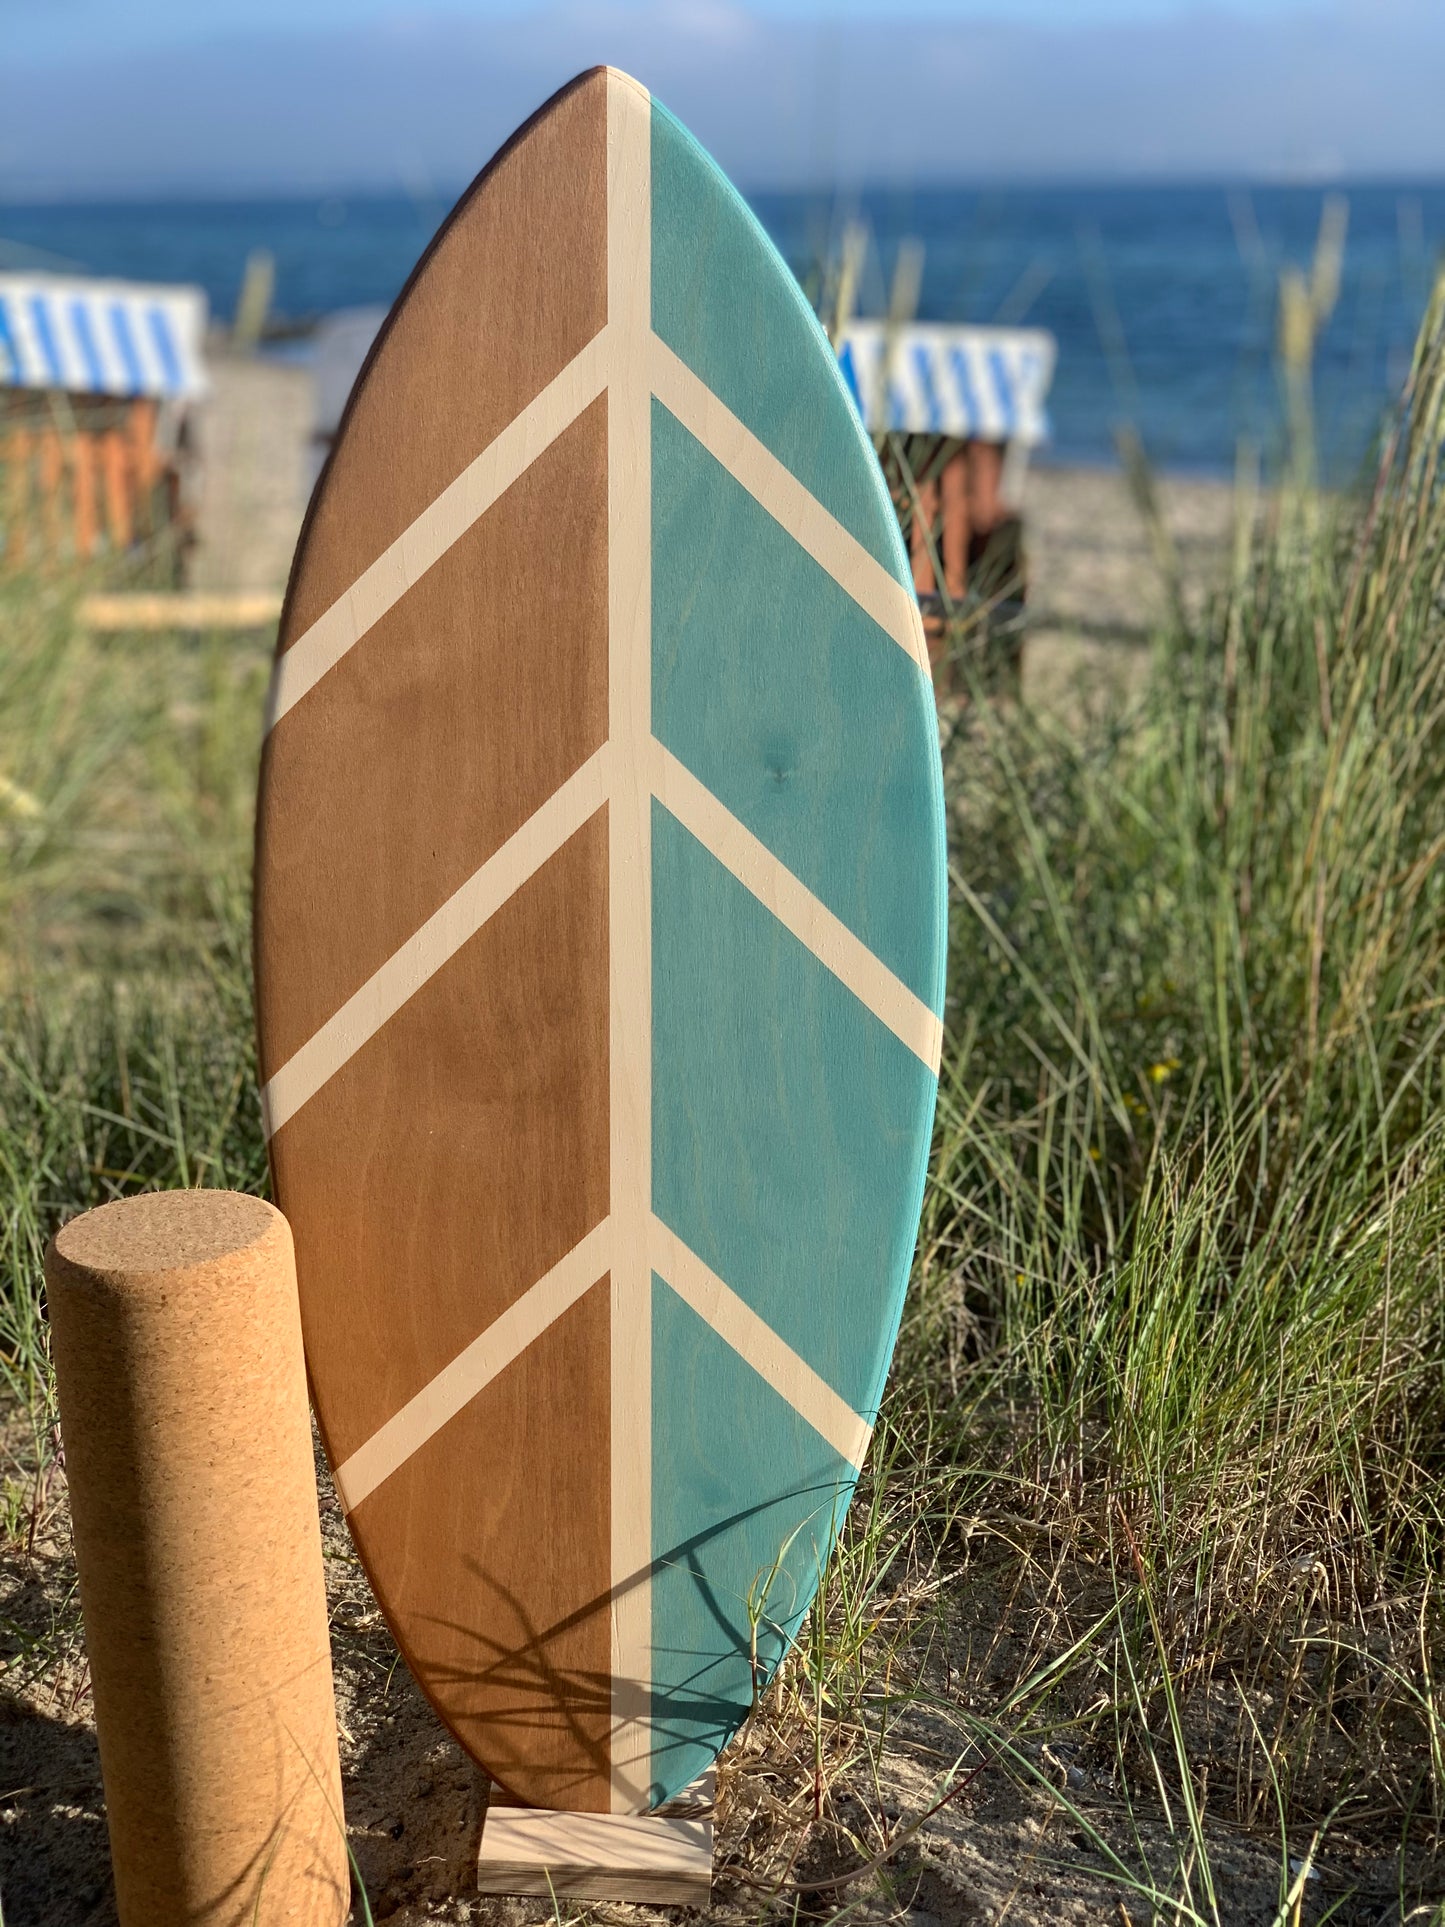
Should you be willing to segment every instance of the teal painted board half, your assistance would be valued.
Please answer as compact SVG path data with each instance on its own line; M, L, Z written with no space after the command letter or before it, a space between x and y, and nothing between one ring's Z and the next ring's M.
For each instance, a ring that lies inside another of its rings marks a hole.
M910 658L658 401L653 402L653 726L656 736L931 1009L941 1014L945 944L943 893L938 886L937 722L931 690Z
M654 100L652 112L652 316L654 330L869 552L902 583L910 580L898 525L885 491L867 473L877 461L823 330L790 271L741 197L707 153L666 109Z
M873 1418L894 1343L915 1242L936 1092L934 1075L658 802L653 807L653 1208L658 1217L857 1413Z
M653 1805L671 1797L705 1769L742 1722L802 1623L853 1490L856 1473L659 1279L653 1278L653 1509L652 1638Z
M666 351L651 406L650 713L659 773L651 809L651 1201L661 1233L653 1261L650 1803L667 1800L705 1767L743 1719L803 1621L845 1512L888 1372L910 1271L932 1132L947 938L944 808L934 700L903 545L882 475L822 331L792 277L735 191L692 138L654 101L651 116L651 324Z

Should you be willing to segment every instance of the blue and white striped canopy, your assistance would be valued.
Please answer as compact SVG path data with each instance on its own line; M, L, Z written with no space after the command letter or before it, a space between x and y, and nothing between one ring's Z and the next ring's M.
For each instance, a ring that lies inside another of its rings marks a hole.
M194 287L127 283L36 273L0 273L0 386L129 397L194 398L207 392L202 350L208 308L204 292Z
M1035 446L1049 439L1050 429L1045 403L1056 359L1056 342L1047 331L915 324L893 329L881 321L858 321L847 326L838 348L840 366L869 432L929 433Z

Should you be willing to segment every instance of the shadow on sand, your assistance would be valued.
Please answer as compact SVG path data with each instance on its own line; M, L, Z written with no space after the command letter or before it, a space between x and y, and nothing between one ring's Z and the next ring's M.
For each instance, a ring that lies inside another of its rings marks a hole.
M116 1914L111 1880L98 1751L93 1726L44 1716L0 1692L0 1896L5 1927L114 1927Z

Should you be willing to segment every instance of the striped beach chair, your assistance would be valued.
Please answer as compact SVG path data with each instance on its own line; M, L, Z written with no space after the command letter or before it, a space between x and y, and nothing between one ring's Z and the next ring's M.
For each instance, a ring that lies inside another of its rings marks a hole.
M130 283L37 272L0 273L0 554L11 567L29 560L87 559L102 552L122 553L158 536L177 567L190 522L186 486L192 405L207 392L203 352L207 312L205 295L197 288Z
M1022 631L1019 620L1025 589L1019 501L1029 453L1050 437L1046 401L1056 359L1055 339L1045 331L857 320L844 327L837 344L840 366L880 456L911 551L914 578L940 686L950 679L949 628L968 611L983 607L993 619L984 629L1003 638L1004 655L1016 673Z

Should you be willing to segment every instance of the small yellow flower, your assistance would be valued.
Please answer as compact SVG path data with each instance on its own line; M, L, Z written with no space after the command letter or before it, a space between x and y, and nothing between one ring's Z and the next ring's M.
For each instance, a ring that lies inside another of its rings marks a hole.
M1091 1161L1098 1162L1101 1157L1101 1153L1097 1147L1090 1146L1088 1151L1088 1155Z
M17 817L31 819L43 815L42 807L36 798L0 772L0 807Z
M1151 1082L1158 1084L1165 1081L1181 1067L1181 1060L1174 1057L1151 1064L1146 1073Z

